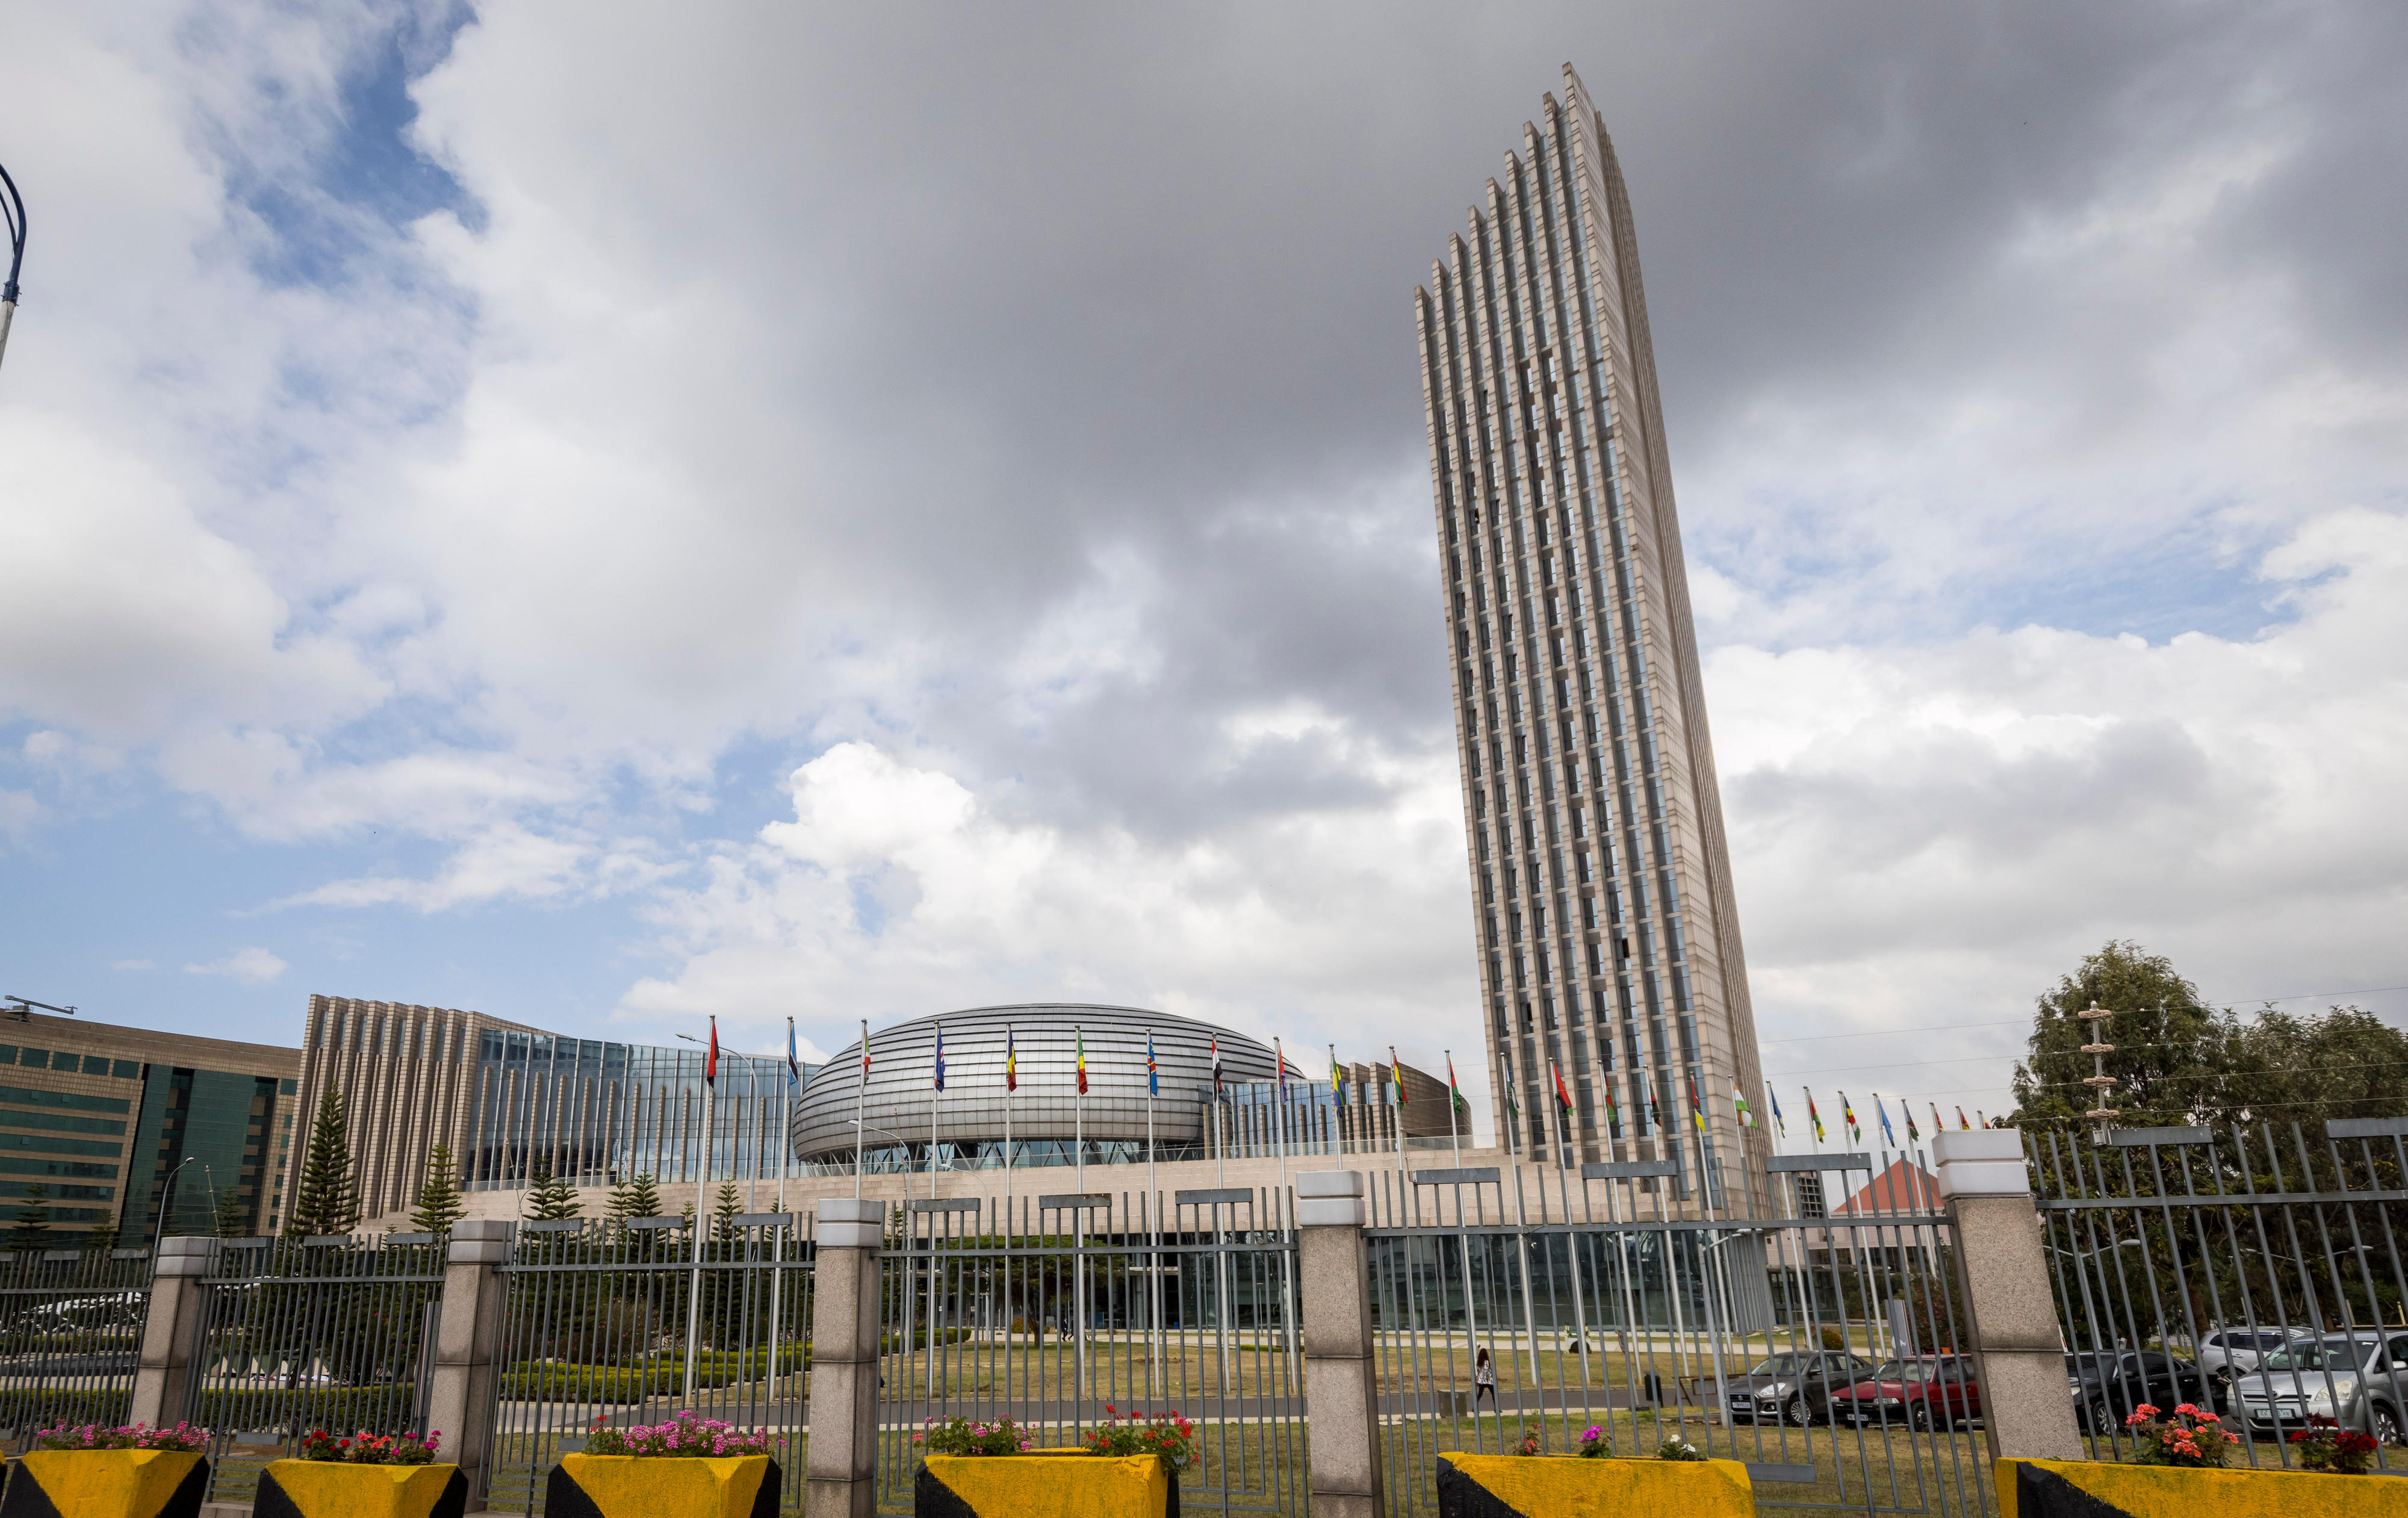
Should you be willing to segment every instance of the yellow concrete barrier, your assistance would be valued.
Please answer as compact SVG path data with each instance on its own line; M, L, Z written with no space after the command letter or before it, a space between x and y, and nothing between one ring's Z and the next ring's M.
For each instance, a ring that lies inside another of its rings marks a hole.
M1719 1459L1698 1461L1447 1454L1440 1455L1437 1481L1441 1518L1621 1518L1638 1512L1659 1518L1755 1518L1752 1483L1742 1462Z
M915 1480L915 1512L922 1518L1177 1518L1177 1484L1162 1455L1098 1456L1074 1449L995 1456L928 1455Z
M563 1454L547 1480L546 1518L775 1518L780 1502L781 1474L774 1458L765 1454L717 1457L600 1455L579 1454Z
M2239 1468L2210 1468L2084 1462L2001 1459L1995 1462L1994 1478L2001 1518L2091 1518L2099 1503L2134 1518L2408 1518L2408 1481L2383 1475L2354 1476Z
M109 1449L32 1451L18 1459L0 1504L0 1518L43 1512L43 1500L63 1518L196 1518L208 1481L208 1465L199 1454L168 1450Z
M271 1462L261 1472L253 1510L254 1518L462 1518L466 1501L466 1482L456 1464L376 1465L287 1459Z

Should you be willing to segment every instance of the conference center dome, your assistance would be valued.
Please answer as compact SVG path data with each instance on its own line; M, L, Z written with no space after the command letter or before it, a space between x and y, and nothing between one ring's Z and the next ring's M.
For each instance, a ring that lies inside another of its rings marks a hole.
M1149 1107L1157 1146L1181 1149L1206 1141L1205 1100L1212 1087L1212 1047L1217 1039L1226 1081L1231 1085L1275 1080L1274 1052L1252 1038L1189 1018L1130 1008L1057 1002L971 1008L907 1021L869 1033L870 1066L865 1094L858 1039L829 1057L796 1103L791 1134L795 1153L816 1170L848 1170L853 1166L857 1111L863 1125L866 1169L910 1170L926 1167L933 1117L937 1164L943 1168L997 1167L1004 1164L1007 1038L1016 1060L1016 1089L1009 1095L1012 1166L1071 1164L1074 1138L1083 1135L1088 1164L1133 1158L1148 1138ZM1077 1057L1082 1042L1089 1084L1083 1105L1077 1091ZM937 1043L941 1029L945 1072L942 1096L934 1087ZM1147 1066L1149 1038L1159 1077L1159 1095L1150 1096Z

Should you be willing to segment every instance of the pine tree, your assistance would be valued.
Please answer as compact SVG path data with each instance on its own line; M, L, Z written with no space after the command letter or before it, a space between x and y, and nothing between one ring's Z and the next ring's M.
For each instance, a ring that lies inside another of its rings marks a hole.
M298 1192L285 1232L288 1238L350 1234L358 1224L359 1212L348 1137L348 1124L339 1096L331 1088L324 1092L312 1126Z
M722 1183L716 1194L714 1229L715 1237L722 1241L731 1239L735 1233L735 1218L740 1214L741 1203L739 1189L734 1181L729 1181Z
M575 1185L555 1177L552 1156L546 1153L537 1154L530 1165L530 1187L524 1203L524 1216L537 1221L564 1221L579 1218L582 1210Z
M7 1247L13 1250L37 1250L49 1247L50 1224L50 1189L44 1181L34 1181L25 1186L23 1204L18 1213L16 1226L9 1234Z
M454 1158L448 1143L438 1142L432 1147L417 1204L409 1216L413 1231L442 1235L466 1215Z
M623 1224L630 1219L660 1215L661 1203L654 1178L648 1173L636 1175L613 1187L608 1211L609 1218Z
M117 1248L119 1238L119 1226L114 1217L106 1217L87 1231L80 1242L86 1251L107 1252Z
M251 1230L250 1212L236 1187L230 1187L217 1195L213 1214L213 1231L217 1237L224 1239L248 1237Z

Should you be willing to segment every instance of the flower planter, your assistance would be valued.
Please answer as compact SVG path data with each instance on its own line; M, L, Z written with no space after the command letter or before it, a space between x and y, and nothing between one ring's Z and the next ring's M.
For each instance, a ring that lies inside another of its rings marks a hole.
M1734 1460L1670 1461L1653 1458L1605 1458L1445 1454L1439 1456L1437 1482L1440 1518L1603 1518L1639 1512L1660 1518L1754 1518L1756 1503L1745 1465Z
M766 1454L719 1457L588 1454L564 1454L548 1477L545 1510L548 1518L775 1518L780 1504L781 1474L775 1459Z
M0 1518L51 1518L60 1512L121 1518L196 1518L208 1485L209 1466L201 1454L182 1451L130 1449L36 1450L19 1457L0 1498Z
M268 1463L259 1476L252 1518L464 1518L467 1482L456 1464L394 1465L282 1459Z
M2378 1475L2340 1475L2240 1467L2214 1468L2088 1462L2000 1459L1993 1468L2001 1518L2100 1518L2100 1508L2140 1518L2408 1518L2408 1481Z
M1097 1456L1079 1448L1007 1455L927 1455L914 1479L914 1518L1179 1518L1177 1478L1161 1455Z

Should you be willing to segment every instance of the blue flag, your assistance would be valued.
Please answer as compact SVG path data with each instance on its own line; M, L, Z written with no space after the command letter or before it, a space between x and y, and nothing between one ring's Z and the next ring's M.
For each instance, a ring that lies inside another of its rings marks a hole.
M1159 1080L1153 1038L1149 1030L1146 1062L1150 1096L1159 1096Z
M945 1078L945 1067L942 1048L942 1035L940 1026L937 1030L935 1060L934 1086L936 1091L940 1092L944 1089Z
M1775 1124L1777 1136L1785 1138L1785 1124L1777 1097L1769 1081L1767 1090Z
M1885 1105L1875 1092L1875 1101L1885 1144L1894 1148L1896 1144L1895 1135L1886 1112Z

